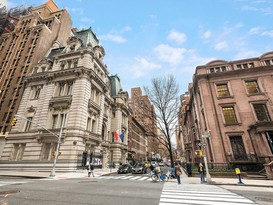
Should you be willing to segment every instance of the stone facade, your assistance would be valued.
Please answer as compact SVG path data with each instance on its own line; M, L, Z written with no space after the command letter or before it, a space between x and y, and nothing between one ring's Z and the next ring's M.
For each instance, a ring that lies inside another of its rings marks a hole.
M185 107L183 122L185 150L187 160L191 158L196 162L200 161L200 157L195 155L195 150L202 150L207 158L209 163L216 165L220 163L239 166L244 170L249 170L256 171L262 168L261 164L271 162L273 158L273 88L273 80L272 76L273 72L273 52L268 52L257 58L245 59L234 61L215 60L205 65L197 67L194 76L193 83L189 90L190 96L189 102Z
M48 170L51 168L60 133L62 132L59 153L56 168L58 170L69 171L85 167L86 163L91 160L98 167L106 167L108 162L118 164L126 162L128 146L128 117L130 114L130 110L128 106L128 93L121 90L120 81L117 76L108 76L107 66L102 62L105 55L104 47L100 46L97 38L91 29L76 32L68 38L64 45L59 42L55 42L45 58L41 59L38 63L32 70L31 74L25 78L25 88L21 102L17 113L18 117L18 121L11 131L6 137L6 142L1 157L1 164L0 168L4 169L12 165L14 169L18 168L28 170ZM114 137L113 132L119 130L119 139ZM123 134L123 140L121 140L121 134Z
M16 20L15 29L11 32L3 33L0 37L0 111L0 135L2 138L8 135L11 120L17 111L24 89L24 78L30 73L33 66L37 65L38 61L44 57L52 45L53 41L57 43L64 44L71 33L72 22L68 13L65 9L61 10L57 9L56 5L51 1L50 1L38 7L33 8L29 11L25 12L20 18Z

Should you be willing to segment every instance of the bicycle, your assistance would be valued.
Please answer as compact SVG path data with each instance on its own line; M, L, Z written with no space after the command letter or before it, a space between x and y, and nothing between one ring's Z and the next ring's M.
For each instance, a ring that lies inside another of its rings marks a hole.
M166 182L170 179L169 178L166 174L161 171L159 176L155 171L152 171L151 177L152 181L155 181L153 182L160 180Z

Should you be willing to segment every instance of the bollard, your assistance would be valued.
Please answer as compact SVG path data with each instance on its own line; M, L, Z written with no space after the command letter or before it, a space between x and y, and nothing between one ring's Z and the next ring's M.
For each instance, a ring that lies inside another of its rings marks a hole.
M238 176L238 180L239 180L238 184L244 184L241 179L240 173L240 169L239 168L235 168L236 175Z

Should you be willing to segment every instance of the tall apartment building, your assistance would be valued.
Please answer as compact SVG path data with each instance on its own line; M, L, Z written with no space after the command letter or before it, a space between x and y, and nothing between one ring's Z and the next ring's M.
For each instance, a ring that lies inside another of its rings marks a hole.
M259 57L232 61L216 60L197 67L195 72L192 86L189 90L190 94L190 99L186 108L183 125L185 135L185 141L186 157L198 162L201 159L193 153L197 150L203 149L210 165L218 166L220 162L230 165L240 166L243 171L253 170L258 171L262 168L262 164L270 162L273 160L273 77L273 52L268 52Z
M76 32L66 40L67 45L54 44L47 56L38 62L29 76L25 78L25 90L17 114L22 117L18 117L18 121L6 138L6 143L1 158L1 169L12 164L14 167L23 169L46 170L51 169L56 147L58 144L58 135L62 129L60 149L60 154L56 168L59 170L74 170L81 166L85 166L86 162L91 160L98 167L105 167L109 161L117 164L126 162L128 145L128 115L130 115L130 111L127 105L128 101L128 93L121 90L120 79L116 76L108 76L108 71L106 66L103 62L105 52L103 47L99 45L99 41L91 29ZM113 134L117 129L121 131L117 138Z
M53 43L65 45L67 39L71 34L71 30L72 22L68 13L65 9L59 10L52 0L40 6L33 8L24 15L19 17L18 22L12 32L3 33L0 37L0 111L0 136L5 137L10 129L10 122L17 110L24 90L24 78L31 72L31 68L37 64L40 59L42 59L51 47Z
M134 117L136 121L138 121L140 125L142 125L146 132L147 138L147 156L146 158L151 160L154 152L159 147L157 132L156 118L154 108L153 106L146 95L142 95L142 91L141 88L137 87L138 88L131 88L131 97L129 100L129 105L133 112L133 117Z
M5 6L1 7L0 8L0 36L4 33L10 33L14 30L16 26L19 21L20 16L29 14L31 9L31 7L25 8L27 7L22 6L18 6L14 8L7 10Z
M137 162L142 162L147 160L147 140L146 131L142 125L133 117L135 116L131 116L129 117L128 142L128 161L131 161L132 163Z

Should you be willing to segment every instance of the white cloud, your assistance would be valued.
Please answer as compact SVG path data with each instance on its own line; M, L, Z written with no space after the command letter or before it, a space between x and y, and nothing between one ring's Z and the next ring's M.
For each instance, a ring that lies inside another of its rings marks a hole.
M154 48L154 51L159 59L165 62L167 62L173 65L175 65L182 61L184 53L186 52L186 49L184 48L175 48L165 44L161 44Z
M127 26L123 27L120 31L120 33L128 32L132 30L133 29L129 26Z
M210 38L212 34L210 30L208 30L206 31L201 34L203 39L209 39Z
M186 34L180 32L174 31L176 30L171 30L168 35L167 39L170 40L174 40L176 42L181 44L185 42L187 38Z
M107 40L119 43L123 43L126 42L126 39L120 36L111 34L106 34L108 35L103 35L98 38L102 40Z
M148 16L152 19L156 19L157 17L157 15L151 14Z
M254 27L250 29L248 33L251 34L259 34L261 32L261 28L259 27Z
M86 17L82 17L81 19L80 17L80 21L83 22L90 23L94 23L94 20L91 19Z
M265 15L272 14L272 9L270 8L260 8L252 6L250 6L246 5L248 6L244 6L243 5L242 10L251 11L259 12L264 14Z
M67 8L68 11L72 13L76 13L80 15L82 15L84 12L85 11L81 8Z
M259 56L260 54L259 52L252 50L242 49L236 54L235 59L235 60L238 59L242 59L253 58L253 56Z
M130 65L130 70L133 74L130 76L136 79L148 74L149 73L157 69L161 68L162 67L158 64L151 62L145 58L143 57L136 57L134 58L135 62L131 67Z
M269 30L271 31L266 31L261 33L262 37L263 36L273 37L273 30Z
M228 46L227 42L226 41L223 41L216 43L214 47L214 49L219 50L223 50L227 48Z

